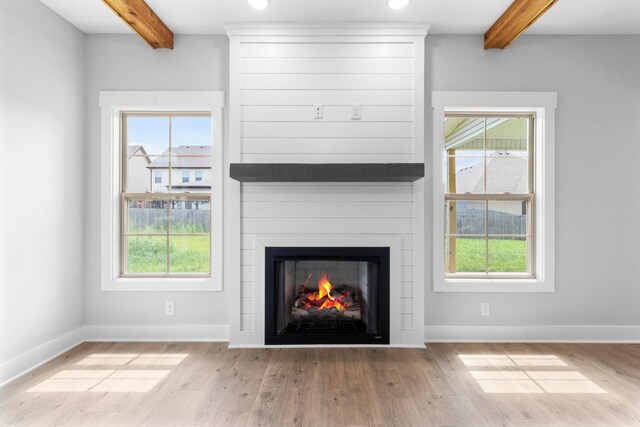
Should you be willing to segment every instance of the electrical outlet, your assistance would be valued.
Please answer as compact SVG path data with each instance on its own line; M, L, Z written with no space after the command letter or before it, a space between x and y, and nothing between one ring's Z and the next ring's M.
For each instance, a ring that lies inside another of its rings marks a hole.
M171 316L175 315L175 305L174 301L166 301L165 304L165 313L167 316Z
M323 105L316 104L315 106L314 104L314 119L322 119L323 117Z
M351 107L351 120L361 120L362 118L362 105L360 104L352 104Z
M490 316L490 303L488 302L482 302L481 304L481 308L480 312L481 316Z

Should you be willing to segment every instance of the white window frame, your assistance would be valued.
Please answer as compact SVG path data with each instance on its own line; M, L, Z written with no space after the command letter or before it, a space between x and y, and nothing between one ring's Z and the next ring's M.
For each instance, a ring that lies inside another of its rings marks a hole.
M224 92L219 91L167 92L144 92L100 91L101 120L101 290L106 291L222 291L223 287L223 205L223 137L222 128L223 122ZM181 277L142 278L120 277L120 223L121 129L121 113L128 111L188 112L207 111L211 113L212 129L212 171L211 206L212 215L211 234L211 276L194 278Z
M557 104L557 92L432 92L433 118L433 222L432 226L433 256L433 292L555 292L555 111ZM446 112L509 113L529 113L534 115L535 133L534 153L535 165L535 186L536 190L534 198L535 214L535 253L533 270L536 276L532 278L461 278L445 277L445 222L443 205L445 184L443 167L444 141L444 118Z

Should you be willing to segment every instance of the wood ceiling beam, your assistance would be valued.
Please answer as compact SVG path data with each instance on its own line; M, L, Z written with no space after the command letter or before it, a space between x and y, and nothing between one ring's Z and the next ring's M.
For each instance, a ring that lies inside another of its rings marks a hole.
M153 49L162 48L173 49L173 33L143 0L103 0L116 14L147 42Z
M490 49L495 48L500 49L504 49L509 46L512 42L528 28L554 4L558 0L514 0L513 2L484 35L484 49Z

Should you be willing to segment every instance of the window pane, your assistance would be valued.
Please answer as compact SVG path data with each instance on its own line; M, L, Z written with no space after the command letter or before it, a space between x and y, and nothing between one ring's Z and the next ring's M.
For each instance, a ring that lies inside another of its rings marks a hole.
M471 193L473 194L484 193L484 157L461 157L457 156L446 158L446 162L445 169L446 173L445 180L445 193L455 193L460 194Z
M500 193L520 194L528 192L528 159L514 156L507 153L498 153L487 158L487 193Z
M142 155L146 154L152 157L152 158L165 152L169 149L169 117L163 117L127 116L127 135L128 153L130 157L135 154Z
M489 272L501 272L506 273L511 272L526 273L527 269L527 238L522 238L490 237L488 243L488 268Z
M154 179L153 184L161 184L167 185L168 183L168 179L167 175L164 170L156 170L154 171L153 172L153 177Z
M450 154L449 150L456 150L456 155L478 155L471 152L475 151L483 155L484 153L484 134L485 118L463 117L447 117L445 120L445 151Z
M170 236L170 273L210 273L210 236Z
M127 236L128 252L128 256L127 273L166 273L167 251L167 246L166 237L150 236Z
M200 200L198 201L172 201L170 212L170 230L171 234L182 233L209 233L210 229L210 202Z
M486 242L484 238L479 238L451 237L445 239L445 271L448 273L484 273L486 270Z
M486 213L485 209L486 201L464 201L459 200L455 201L447 201L445 208L445 234L485 234L485 217ZM456 219L455 224L451 224L455 214Z
M523 156L527 156L528 148L528 127L529 119L525 118L491 118L487 120L487 156L492 156L498 153L508 153L512 155Z
M191 117L180 116L172 118L171 128L172 144L173 147L186 146L206 146L211 147L211 116Z
M127 220L129 233L162 233L166 232L167 216L166 202L162 201L140 200L129 200L128 205Z
M489 201L489 216L488 220L489 234L518 234L523 235L527 234L527 223L528 201Z

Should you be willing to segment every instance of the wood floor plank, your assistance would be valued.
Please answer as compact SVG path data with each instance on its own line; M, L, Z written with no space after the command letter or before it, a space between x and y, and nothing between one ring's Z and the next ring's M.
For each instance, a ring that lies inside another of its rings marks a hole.
M640 345L558 344L433 344L424 349L366 348L300 348L228 349L225 343L85 343L0 389L0 425L37 426L294 426L484 426L640 426Z

